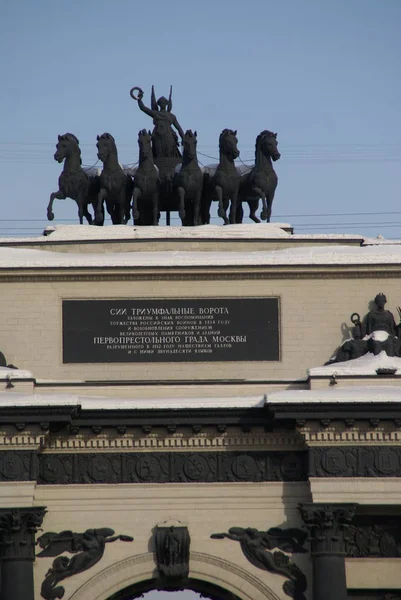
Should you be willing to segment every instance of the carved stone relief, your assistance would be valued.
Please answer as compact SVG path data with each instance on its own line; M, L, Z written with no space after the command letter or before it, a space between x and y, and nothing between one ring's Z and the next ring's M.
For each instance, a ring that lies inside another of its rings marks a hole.
M294 600L305 600L304 592L307 588L307 582L305 576L296 564L292 562L285 552L292 553L304 553L308 551L303 546L306 541L307 535L304 531L294 528L285 529L277 528L271 528L267 531L259 531L253 528L231 527L227 533L216 533L211 535L211 539L221 539L225 538L239 542L243 553L247 560L260 569L285 576L287 580L283 585L283 591Z
M348 538L346 545L346 552L349 557L363 557L394 558L401 557L401 517L395 516L370 516L357 516L349 527Z
M41 485L64 484L117 483L210 482L239 481L305 481L307 477L306 459L307 455L305 451L269 451L219 452L169 452L135 453L131 452L117 453L42 453L23 451L2 451L0 455L0 481L13 481L36 480Z
M401 448L397 447L377 446L362 446L356 447L346 446L341 448L325 447L314 447L309 450L309 475L313 477L401 477Z
M42 549L37 558L56 557L48 571L41 587L41 596L46 600L55 600L64 596L65 591L64 587L57 585L60 581L87 570L100 561L103 556L106 544L119 540L127 542L133 542L132 536L122 535L114 536L114 530L109 528L89 529L81 534L67 530L59 533L49 532L44 534L38 538L37 543ZM74 557L59 556L65 552L72 553Z
M154 535L157 565L160 575L168 579L178 579L187 578L189 571L190 543L190 538L188 528L177 522L175 525L166 523L157 526Z

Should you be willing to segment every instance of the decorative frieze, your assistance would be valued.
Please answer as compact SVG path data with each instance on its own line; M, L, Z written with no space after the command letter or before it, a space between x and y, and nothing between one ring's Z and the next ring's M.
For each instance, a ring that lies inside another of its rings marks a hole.
M306 452L247 452L241 453L235 452L219 453L215 452L191 453L172 452L168 453L96 453L44 455L40 456L38 484L79 483L155 483L256 481L306 481Z
M377 446L345 446L343 447L313 447L309 449L309 477L401 477L401 447Z
M250 481L254 482L273 481L305 481L307 477L306 451L287 451L203 452L142 452L138 453L128 452L113 453L109 452L64 453L4 452L0 454L0 481L17 481L34 480L41 484L133 483L196 482L219 482Z

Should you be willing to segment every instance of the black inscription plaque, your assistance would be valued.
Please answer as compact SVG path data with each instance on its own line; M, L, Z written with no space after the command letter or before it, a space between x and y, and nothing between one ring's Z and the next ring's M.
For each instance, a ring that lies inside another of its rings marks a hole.
M279 337L278 298L236 299L229 299L141 300L63 300L63 363L205 361L279 361Z

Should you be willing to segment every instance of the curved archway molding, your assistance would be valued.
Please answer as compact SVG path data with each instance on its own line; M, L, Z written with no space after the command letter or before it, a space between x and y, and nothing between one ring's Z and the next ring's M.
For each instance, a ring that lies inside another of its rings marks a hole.
M274 592L259 579L252 574L237 565L219 557L199 552L191 552L190 573L190 578L206 581L221 587L234 594L243 600L281 600ZM96 574L71 595L70 600L106 600L114 594L139 582L154 578L155 565L153 552L139 555L127 558L108 567Z

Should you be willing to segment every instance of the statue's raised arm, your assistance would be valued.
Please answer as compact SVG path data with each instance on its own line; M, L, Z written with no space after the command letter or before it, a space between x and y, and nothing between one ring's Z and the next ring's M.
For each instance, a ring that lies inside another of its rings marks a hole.
M136 100L141 111L150 116L154 119L154 112L158 112L157 105L154 108L153 96L154 98L154 90L152 85L152 109L149 108L144 104L142 99L144 94L143 90L139 87L135 87L131 89L130 94L133 99ZM135 95L134 91L137 91L137 95Z

